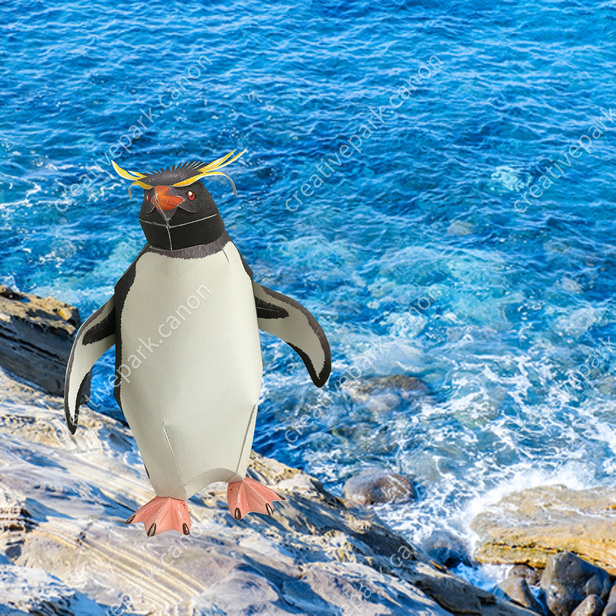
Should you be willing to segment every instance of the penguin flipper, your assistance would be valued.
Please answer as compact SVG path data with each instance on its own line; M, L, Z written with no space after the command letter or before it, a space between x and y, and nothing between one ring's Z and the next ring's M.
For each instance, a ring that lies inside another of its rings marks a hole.
M70 432L74 434L76 429L82 393L86 379L95 362L110 348L115 344L115 305L113 296L109 301L87 319L80 328L75 338L70 355L66 373L64 402L66 421Z
M329 344L326 336L316 319L308 310L296 301L282 294L264 287L253 280L253 288L256 304L258 324L260 329L276 336L291 346L298 354L303 361L315 385L322 387L327 380L331 371L331 354Z

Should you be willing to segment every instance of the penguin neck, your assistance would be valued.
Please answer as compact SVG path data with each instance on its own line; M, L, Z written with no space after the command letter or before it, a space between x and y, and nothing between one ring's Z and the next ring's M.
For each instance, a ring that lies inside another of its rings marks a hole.
M225 232L225 228L221 215L217 213L206 217L173 226L170 221L162 222L147 221L140 218L140 222L148 244L162 250L171 251L209 244L221 238Z

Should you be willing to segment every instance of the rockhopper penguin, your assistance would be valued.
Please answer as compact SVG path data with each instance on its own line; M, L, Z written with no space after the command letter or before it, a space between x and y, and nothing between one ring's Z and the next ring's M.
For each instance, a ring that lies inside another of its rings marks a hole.
M228 507L237 520L249 512L273 514L272 502L284 498L246 475L255 425L262 374L259 328L287 342L301 357L314 383L321 388L331 372L329 342L314 316L299 303L254 281L252 272L227 233L214 200L200 179L217 174L232 180L219 170L242 156L233 152L211 163L193 161L148 174L126 171L113 162L117 174L145 190L139 219L148 243L116 284L113 297L82 325L74 342L66 373L65 400L66 421L72 434L76 429L83 385L94 364L105 351L116 344L116 363L114 395L133 433L156 496L127 520L128 524L143 522L149 537L173 529L188 535L191 526L186 500L212 482L228 481Z

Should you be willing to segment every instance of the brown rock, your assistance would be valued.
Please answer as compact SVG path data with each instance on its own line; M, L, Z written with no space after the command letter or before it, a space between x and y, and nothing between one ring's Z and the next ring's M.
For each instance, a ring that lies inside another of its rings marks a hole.
M344 487L344 498L351 502L362 505L372 505L386 503L395 503L413 500L416 495L412 482L408 477L382 469L370 469L348 480Z
M539 614L544 614L543 606L539 603L531 591L529 585L524 577L516 576L509 576L498 584L496 594L527 608Z
M522 577L525 579L529 586L536 586L540 583L541 577L541 572L527 565L520 564L512 567L508 574L508 577Z
M416 404L422 400L431 398L430 390L426 384L419 378L407 375L390 375L386 376L375 376L344 380L342 387L345 392L354 401L365 404L376 413L385 413L403 405Z
M616 616L616 583L611 590L604 610L602 616Z
M561 485L540 487L509 494L498 503L475 518L472 523L472 528L479 536L478 547L475 556L480 562L505 564L522 563L538 568L544 568L550 555L562 551L572 552L612 574L616 574L616 491L616 487L602 487L584 490L571 490Z
M74 337L81 323L78 309L52 298L44 298L15 291L5 286L0 286L0 365L8 371L41 387L53 395L63 395L65 373ZM85 392L90 390L86 385Z
M571 616L601 616L604 608L604 605L600 598L596 595L590 595L572 612Z
M388 388L394 388L406 392L418 392L425 394L429 394L429 388L422 380L417 377L406 375L389 375L387 376L380 376L366 377L356 383L356 387L351 387L353 381L349 381L347 385L350 391L354 391L361 395L369 395Z

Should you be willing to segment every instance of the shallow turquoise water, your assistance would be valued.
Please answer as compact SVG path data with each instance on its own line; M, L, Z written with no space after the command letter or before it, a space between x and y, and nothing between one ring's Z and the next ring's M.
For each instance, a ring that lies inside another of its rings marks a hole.
M208 182L230 233L260 281L303 302L319 318L333 344L334 372L327 391L317 392L293 352L264 335L265 378L255 448L316 474L335 491L359 469L378 464L416 477L424 495L418 505L386 507L380 513L415 540L444 525L466 534L471 513L509 489L557 481L580 486L611 482L616 466L615 345L616 341L614 204L616 101L615 2L388 2L218 3L118 3L73 1L54 6L38 2L2 4L0 176L0 282L76 304L86 316L103 303L144 242L137 218L140 198L128 199L126 182L108 172L109 149L124 144L114 155L123 167L143 171L193 159L211 160L237 147L248 151L230 171L239 191L236 199L223 179ZM358 400L336 387L347 378L409 374L426 381L432 395L392 408ZM109 354L94 375L99 393L112 368ZM395 96L410 77L416 88L406 100ZM117 413L112 396L102 394L106 412Z

